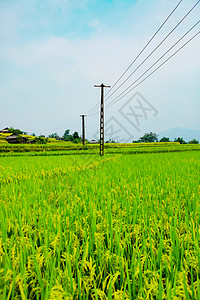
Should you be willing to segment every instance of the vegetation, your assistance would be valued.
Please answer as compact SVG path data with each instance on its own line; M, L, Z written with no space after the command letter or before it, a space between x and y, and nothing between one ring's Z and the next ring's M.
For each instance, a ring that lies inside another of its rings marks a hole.
M34 137L33 142L39 144L46 144L48 140L47 138L40 136L38 137Z
M181 144L186 144L186 143L182 137L177 137L179 138L175 138L174 141L175 142L179 142Z
M0 167L0 212L0 296L1 300L14 299L170 299L200 299L200 253L199 249L200 235L199 226L200 218L199 185L200 151L178 153L161 153L112 157L108 155L104 157L94 156L72 156L63 158L63 156L31 157L24 155L20 157L2 157ZM196 145L179 145L180 147L195 146ZM145 148L151 147L146 144Z
M78 132L75 131L71 136L70 131L68 128L64 133L65 134L61 137L56 133L49 135L49 138L55 138L56 140L71 141L69 142L79 143L81 142L81 138L79 136Z
M168 137L164 137L160 139L160 142L170 142L170 139Z
M31 155L35 155L35 153L41 154L52 155L53 152L54 155L67 154L75 153L92 154L97 154L99 151L99 144L88 144L84 145L80 144L76 144L72 142L56 141L54 138L53 142L48 143L44 144L6 144L4 143L0 144L0 156L8 156L20 153L30 153ZM188 151L200 150L200 144L181 144L172 142L166 143L156 142L158 143L130 143L126 144L120 143L109 143L105 144L105 153L127 154L146 153L171 152Z
M61 139L57 133L53 133L55 134L51 134L47 137L52 138L53 138L57 140Z
M6 139L5 138L13 133L21 135L28 138L28 140L34 143L39 144L43 144L56 142L60 141L71 142L77 144L81 143L81 138L76 130L73 134L70 134L70 130L69 129L65 130L65 131L62 137L61 137L56 133L50 134L47 139L44 135L42 135L38 137L33 133L32 135L27 135L27 132L24 132L18 129L16 129L12 127L9 128L10 133L0 133L0 144L3 143L7 143ZM153 143L158 142L158 134L151 132L150 133L146 133L138 140L131 141L134 143ZM182 144L187 144L182 137L174 138L174 142ZM162 137L159 141L159 142L164 143L169 143L170 139L167 137ZM192 144L198 144L199 140L193 139L187 143ZM116 143L116 141L112 139L105 143ZM19 144L20 142L20 136L19 138ZM87 143L90 143L87 141L86 139Z
M149 132L151 133L145 133L144 136L140 137L141 138L137 141L140 142L149 143L153 142L157 142L158 140L158 135L155 133Z
M189 140L189 144L199 144L199 141L195 139L194 139L190 141Z
M140 137L140 139L138 140L133 141L133 143L139 143L143 142L145 143L158 142L158 135L155 133L149 132L151 133L145 133L144 136ZM174 139L174 142L182 144L187 144L186 140L185 142L183 138L184 137L179 137ZM170 139L167 137L162 137L159 142L170 142ZM190 141L189 140L189 144L197 144L200 142L195 139L194 139Z
M11 132L9 133L16 134L24 134L22 133L26 134L26 131L25 133L22 131L18 129L13 128L15 127L11 127L7 129Z

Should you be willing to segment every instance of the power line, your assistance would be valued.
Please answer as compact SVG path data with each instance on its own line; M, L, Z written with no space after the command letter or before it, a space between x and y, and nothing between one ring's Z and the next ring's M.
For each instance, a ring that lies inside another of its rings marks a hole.
M183 21L192 11L197 5L200 1L200 0L187 12L187 13L178 23L167 35L159 44L159 45L154 48L154 49L141 63L128 77L125 81L121 83L119 87L111 94L104 100L106 101L124 84L144 63L161 45L172 33ZM170 51L173 47L172 47L158 60L145 72L138 78L127 88L111 102L112 103L122 95L134 84L150 70L160 59ZM184 37L184 35L179 41L174 44L174 46ZM191 28L193 29L198 23L198 22ZM97 114L95 112L94 114L95 110L93 110L93 115ZM191 30L190 28L189 32Z
M113 100L112 101L111 103L117 99L121 96L127 91L138 81L149 71L169 52L186 36L188 34L200 23L200 20L194 24L180 39L176 42L155 62L140 76L130 85L122 92Z
M181 0L172 11L165 20L156 32L151 38L140 52L136 57L131 63L128 67L124 72L114 84L110 90L109 90L105 96L105 98L107 94L110 93L110 92L116 85L127 72L140 56L152 41L156 36L165 24L176 10L181 3L183 1Z
M190 42L199 34L200 34L200 31L199 31L191 38L177 50L161 64L155 69L147 76L136 85L130 90L125 94L118 99L115 98L113 101L108 104L106 108L108 108L112 106L123 98L128 94L134 89L138 86L148 78L159 69L168 61L182 49Z
M154 49L139 65L137 68L135 68L133 72L118 86L105 100L106 101L119 89L122 85L126 83L135 72L146 62L148 58L152 56L152 55L164 42L174 31L184 20L192 11L197 5L200 1L200 0L187 12L187 13L178 23L167 35Z
M176 10L183 0L180 0L178 4L176 6L168 16L159 28L147 43L136 57L131 63L128 67L120 77L113 85L106 95L114 88L121 79L131 67L144 51L152 41L162 28L169 19L173 14ZM92 113L99 105L98 103L86 114L88 115Z

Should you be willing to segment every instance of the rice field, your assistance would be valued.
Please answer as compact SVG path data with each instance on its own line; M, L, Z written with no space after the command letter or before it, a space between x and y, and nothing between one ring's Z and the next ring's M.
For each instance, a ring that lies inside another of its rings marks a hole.
M75 144L71 142L64 142L57 142L45 144L18 144L0 143L0 157L28 155L31 156L43 156L74 155L93 155L99 154L99 144L88 144L84 145L80 144ZM191 151L195 151L200 150L200 144L180 144L177 142L157 142L153 143L105 143L105 154L130 154L153 153L176 152Z
M11 299L117 299L200 299L200 151L188 151L186 152L158 153L131 155L108 155L101 157L96 155L40 156L16 156L0 157L0 299L6 300Z

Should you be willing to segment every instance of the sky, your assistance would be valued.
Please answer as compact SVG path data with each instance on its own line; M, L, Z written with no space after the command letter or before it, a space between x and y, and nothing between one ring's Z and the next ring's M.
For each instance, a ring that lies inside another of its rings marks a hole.
M71 133L78 131L81 135L81 121L80 114L87 114L86 123L86 135L88 139L98 139L99 119L99 112L98 107L94 115L88 114L93 107L100 102L100 89L93 86L103 83L112 87L157 30L179 1L164 0L14 0L0 0L0 129L11 126L37 135L57 133L62 136L66 129L70 129ZM109 103L135 81L200 19L200 2L196 7L152 55L134 72L136 68L167 35L197 2L192 0L183 0L172 16L137 60L131 67L119 83L133 72L135 73L111 96L117 85L105 97L105 139L113 139L123 142L135 139L150 131L158 133L176 127L194 129L200 129L200 86L199 82L200 74L200 34L174 56L151 76L123 98L109 108ZM170 56L200 30L200 23L168 53L154 68ZM110 89L106 88L105 93Z

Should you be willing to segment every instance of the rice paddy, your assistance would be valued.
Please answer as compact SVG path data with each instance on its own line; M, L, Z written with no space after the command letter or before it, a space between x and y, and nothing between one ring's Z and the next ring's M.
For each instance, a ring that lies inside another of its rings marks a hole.
M200 299L200 176L200 151L195 151L158 153L131 155L107 155L101 158L96 155L40 156L16 156L0 157L0 280L0 299L6 300L13 299L129 299Z

